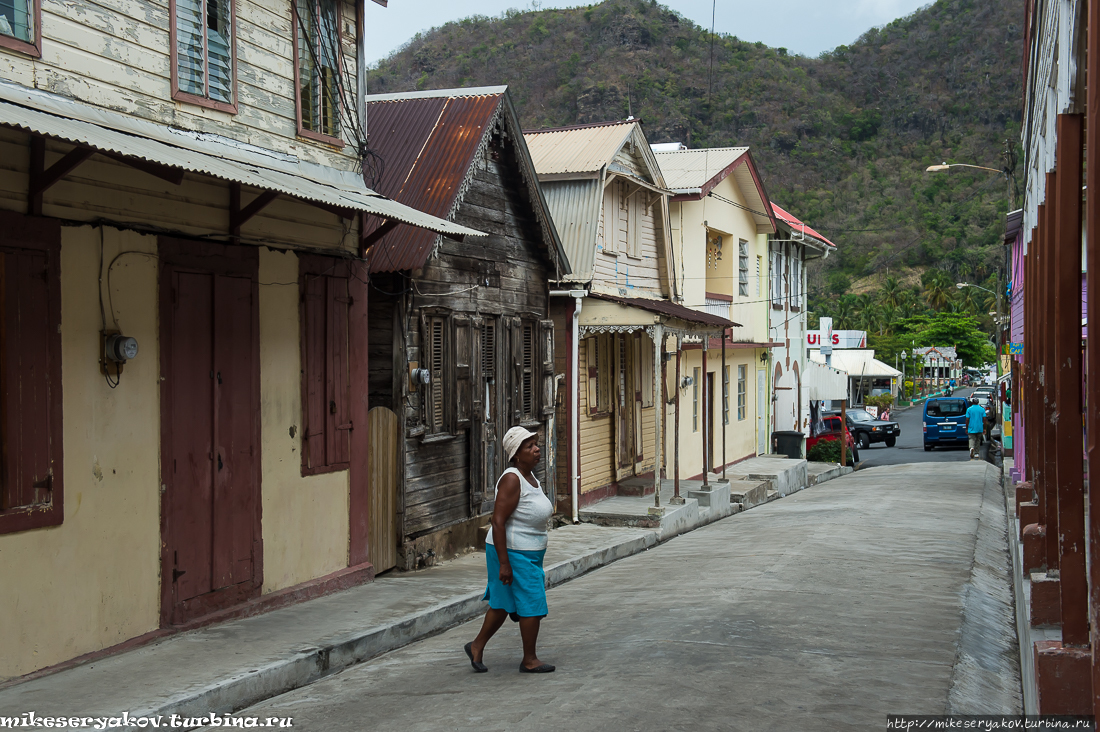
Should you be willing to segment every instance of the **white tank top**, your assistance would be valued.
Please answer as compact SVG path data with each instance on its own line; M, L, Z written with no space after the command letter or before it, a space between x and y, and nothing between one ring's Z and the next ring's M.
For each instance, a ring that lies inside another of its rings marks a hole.
M553 503L545 496L536 478L534 485L527 481L521 472L514 467L506 470L498 480L494 490L494 496L504 476L512 472L518 477L520 486L520 498L515 510L505 523L506 541L506 548L524 551L539 551L547 548L547 523L553 513ZM491 526L486 539L487 544L494 544L493 531Z

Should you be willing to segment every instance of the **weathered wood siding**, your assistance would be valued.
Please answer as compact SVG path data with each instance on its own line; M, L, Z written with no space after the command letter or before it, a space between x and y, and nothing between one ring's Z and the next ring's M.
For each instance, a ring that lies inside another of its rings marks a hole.
M571 359L572 317L576 303L573 298L558 297L550 300L550 317L554 321L555 335L555 373L566 375L559 391L556 413L557 471L555 478L555 491L557 501L563 508L571 498L570 477L571 452L570 433L572 406L572 394L577 385L571 383Z
M372 286L369 290L369 373L368 395L371 408L380 406L389 408L399 415L403 413L402 406L394 402L394 338L396 313L395 300L404 285L404 279L397 275L376 274L371 276Z
M0 68L5 79L160 123L221 135L323 164L350 170L355 164L350 150L340 151L331 146L296 138L296 124L291 0L235 0L237 31L237 71L238 113L234 115L171 99L170 30L169 0L42 0L42 57L36 60L12 52L0 52ZM356 63L356 12L354 4L341 2L343 63L354 90Z
M611 288L628 297L663 297L661 273L662 261L660 240L662 212L661 204L646 192L635 194L643 201L650 201L653 205L646 205L640 217L641 227L641 240L638 258L629 254L627 237L629 208L625 201L634 187L623 179L615 178L605 187L595 263L595 279L603 289Z
M94 155L44 193L43 215L71 221L93 222L105 219L196 236L206 236L213 232L229 233L229 186L225 181L196 174L187 174L179 186L99 155ZM357 246L357 226L343 226L340 218L307 203L283 196L277 199L242 227L242 242L303 249L354 252ZM0 127L0 208L22 212L27 212L30 158L30 134ZM72 145L47 140L45 164L47 168L69 151ZM257 192L244 189L241 200L246 204Z
M408 343L401 362L400 341L395 336L395 369L404 374L412 361L424 364L419 326L422 312L463 314L502 324L503 318L520 317L535 323L547 319L549 280L553 273L540 230L509 144L496 133L483 158L475 162L470 181L454 221L490 234L485 238L472 238L463 242L441 239L431 260L411 278L410 313L406 320ZM471 485L470 455L478 445L472 445L469 430L462 429L452 436L423 436L426 415L422 400L424 389L406 391L404 413L407 431L404 533L407 540L482 514L480 508L470 505ZM512 382L506 367L498 373L500 408L498 440L512 423L513 397L502 387ZM545 419L541 417L524 425L545 439ZM503 326L498 332L499 348L509 345ZM544 479L545 460L535 476ZM456 389L452 389L444 399L453 400ZM506 361L502 358L496 363L504 368ZM485 481L495 483L495 475Z

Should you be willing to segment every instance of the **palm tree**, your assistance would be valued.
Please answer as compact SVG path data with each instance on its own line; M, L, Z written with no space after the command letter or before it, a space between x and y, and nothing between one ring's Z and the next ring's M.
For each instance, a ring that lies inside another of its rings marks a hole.
M940 312L948 309L950 303L954 301L954 294L955 288L948 275L942 271L938 271L927 281L924 287L924 297L929 307L935 311Z
M835 329L846 329L850 326L853 315L853 310L848 298L841 298L838 302L833 314L834 322Z
M896 277L891 276L886 279L879 291L879 301L882 305L895 308L899 306L903 291L899 282Z

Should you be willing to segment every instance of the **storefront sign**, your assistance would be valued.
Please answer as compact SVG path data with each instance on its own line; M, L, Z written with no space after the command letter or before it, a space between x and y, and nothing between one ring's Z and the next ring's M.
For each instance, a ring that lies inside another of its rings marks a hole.
M866 339L867 335L866 331L846 330L834 330L832 333L832 341L831 345L835 348L844 349L851 349L866 348ZM822 340L821 331L807 331L807 346L810 348L820 348L822 344Z

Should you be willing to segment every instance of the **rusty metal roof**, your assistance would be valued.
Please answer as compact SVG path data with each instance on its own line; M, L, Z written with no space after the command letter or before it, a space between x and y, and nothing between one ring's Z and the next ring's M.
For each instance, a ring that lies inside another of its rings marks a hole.
M383 176L376 186L378 191L408 206L440 218L454 219L474 163L483 151L492 129L501 117L511 130L523 174L532 188L530 199L543 226L547 247L561 274L568 270L567 260L541 192L538 188L535 169L529 158L504 86L367 96L370 146L384 161ZM402 271L422 267L431 255L438 237L430 232L410 229L397 229L385 236L371 248L368 258L372 272Z
M742 327L739 323L705 312L696 310L674 303L669 300L640 298L625 298L593 291L589 293L590 297L669 316L688 322L717 327Z
M433 237L440 233L452 236L485 236L480 232L434 217L387 199L364 186L361 175L324 166L309 164L294 157L214 135L190 132L85 104L50 93L24 87L0 79L0 124L105 151L202 174L344 209L365 211L381 218L399 221L412 225L396 229L421 232Z

